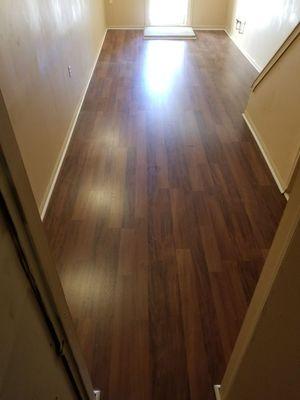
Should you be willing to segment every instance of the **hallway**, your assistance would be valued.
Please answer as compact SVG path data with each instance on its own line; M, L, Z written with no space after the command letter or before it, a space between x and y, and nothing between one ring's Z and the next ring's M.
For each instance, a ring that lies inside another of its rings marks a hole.
M144 41L142 31L112 31L108 33L45 219L45 225L67 299L95 388L101 388L104 400L214 400L212 385L220 382L277 226L286 202L280 193L242 117L251 84L257 73L223 31L197 32L198 41Z

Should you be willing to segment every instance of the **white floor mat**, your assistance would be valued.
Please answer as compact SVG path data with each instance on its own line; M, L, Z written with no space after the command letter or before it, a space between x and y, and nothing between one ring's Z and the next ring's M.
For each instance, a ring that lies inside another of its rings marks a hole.
M145 27L144 32L144 38L147 39L196 39L196 35L191 27Z

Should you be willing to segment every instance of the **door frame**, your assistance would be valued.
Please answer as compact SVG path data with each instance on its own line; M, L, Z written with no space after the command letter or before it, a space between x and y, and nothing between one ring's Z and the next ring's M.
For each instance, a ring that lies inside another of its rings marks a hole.
M1 206L5 213L9 228L21 261L22 266L33 290L36 300L53 341L56 354L61 360L77 397L81 400L95 400L95 394L93 390L91 379L78 342L75 329L56 268L51 255L44 229L25 169L1 91L0 92L0 186Z
M183 25L177 25L182 27L185 26L192 26L192 20L193 8L193 4L194 0L188 0L188 9L187 24ZM150 24L150 22L148 13L150 2L152 0L143 0L145 1L144 6L145 7L144 12L144 25L147 26L154 26ZM167 26L174 26L172 25L164 25Z

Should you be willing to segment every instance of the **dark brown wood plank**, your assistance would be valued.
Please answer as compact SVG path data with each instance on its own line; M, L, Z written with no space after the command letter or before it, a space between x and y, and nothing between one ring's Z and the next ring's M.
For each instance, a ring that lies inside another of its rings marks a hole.
M95 386L102 390L104 400L158 400L213 400L212 385L220 382L285 204L262 157L242 117L251 84L257 74L224 32L198 32L198 41L144 41L141 31L109 31L77 123L45 220L45 225L83 351Z

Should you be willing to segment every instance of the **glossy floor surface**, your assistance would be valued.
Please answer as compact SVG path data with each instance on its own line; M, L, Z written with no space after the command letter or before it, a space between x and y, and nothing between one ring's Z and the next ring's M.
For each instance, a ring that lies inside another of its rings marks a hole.
M220 382L285 204L251 135L242 118L250 86L257 73L223 32L199 32L197 41L144 41L142 31L109 31L79 118L49 209L45 223L63 285L94 386L103 390L103 400L210 400L214 398L212 385Z

